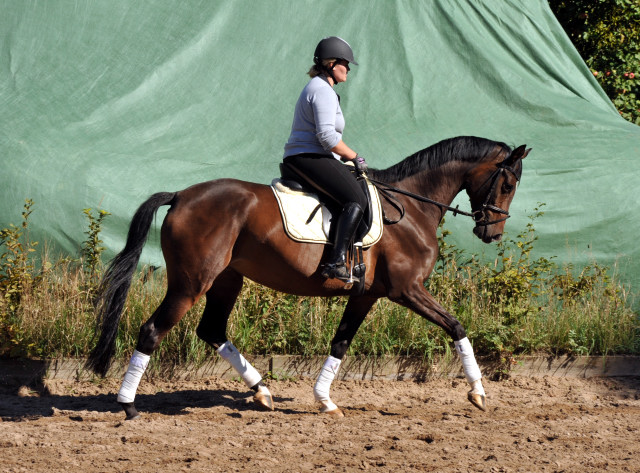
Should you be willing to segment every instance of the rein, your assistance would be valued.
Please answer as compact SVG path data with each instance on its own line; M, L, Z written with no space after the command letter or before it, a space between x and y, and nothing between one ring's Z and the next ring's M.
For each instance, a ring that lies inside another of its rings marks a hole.
M519 183L519 179L514 169L505 165L501 162L489 178L492 180L491 186L486 198L480 209L470 212L460 210L458 206L454 207L414 193L397 188L378 180L368 177L368 180L373 183L383 197L400 213L400 217L396 220L391 220L385 215L383 215L384 224L395 224L401 221L405 214L404 206L394 197L390 193L398 193L419 201L436 205L442 209L452 211L454 217L459 214L465 216L471 217L475 222L477 226L487 226L507 220L510 216L507 210L505 210L489 202L497 185L498 177L506 171L510 172L516 179ZM490 220L486 211L502 214L505 217L494 220Z
M388 224L394 224L399 222L405 216L405 210L401 203L390 194L390 192L401 194L422 202L430 203L446 210L452 211L454 216L458 214L466 216L473 217L475 214L461 210L460 210L458 206L454 207L441 203L426 197L397 188L378 180L368 177L366 178L373 183L383 197L395 208L400 212L400 218L397 220L392 220L385 216L384 217L384 222Z

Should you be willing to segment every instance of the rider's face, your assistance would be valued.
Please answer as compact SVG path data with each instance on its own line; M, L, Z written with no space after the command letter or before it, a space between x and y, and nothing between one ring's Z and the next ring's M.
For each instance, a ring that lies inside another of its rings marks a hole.
M337 83L346 82L348 73L350 69L348 61L342 59L335 61L333 68L333 74Z

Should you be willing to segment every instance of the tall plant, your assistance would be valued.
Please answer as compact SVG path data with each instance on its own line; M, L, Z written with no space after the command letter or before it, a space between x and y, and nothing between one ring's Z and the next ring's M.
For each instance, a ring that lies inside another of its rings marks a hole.
M6 305L3 305L8 312L14 312L18 306L26 288L35 281L34 264L30 257L38 243L30 240L28 236L28 224L34 202L28 198L25 202L22 214L22 224L18 227L12 224L7 228L0 230L0 266L0 292Z
M90 283L93 288L97 285L100 274L101 264L102 266L101 254L105 249L102 245L103 241L100 238L100 233L102 229L103 221L110 213L104 210L98 210L98 215L94 216L91 208L86 208L82 211L86 216L88 220L88 229L85 233L87 237L81 246L81 253L83 261L83 266L89 278Z

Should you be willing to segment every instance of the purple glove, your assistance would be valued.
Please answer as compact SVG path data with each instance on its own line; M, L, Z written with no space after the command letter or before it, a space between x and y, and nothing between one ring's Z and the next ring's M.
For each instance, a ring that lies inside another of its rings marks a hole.
M356 158L353 159L353 163L358 174L360 175L365 174L368 169L368 166L364 158L359 155L356 155Z

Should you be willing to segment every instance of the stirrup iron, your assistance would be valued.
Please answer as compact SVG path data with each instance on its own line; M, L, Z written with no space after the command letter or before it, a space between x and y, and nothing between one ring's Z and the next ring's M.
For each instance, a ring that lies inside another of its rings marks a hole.
M322 276L328 279L338 279L348 284L350 283L352 284L359 281L359 279L353 275L353 268L348 269L345 261L340 263L325 263L321 272ZM344 268L344 272L348 274L342 274L340 269Z

